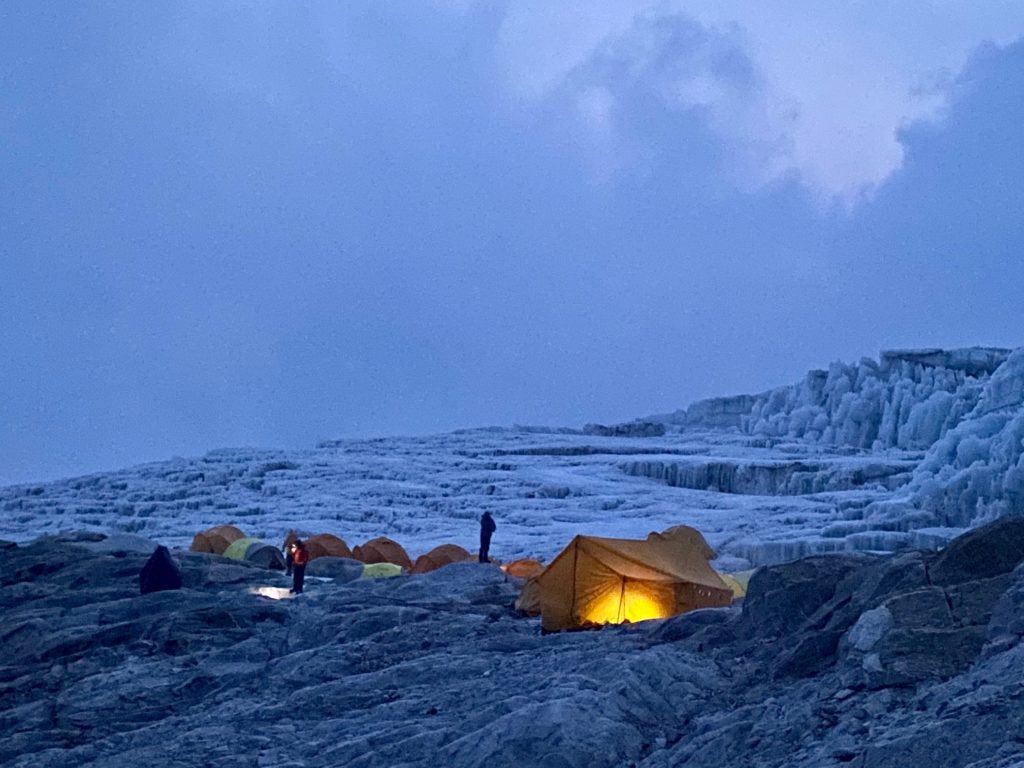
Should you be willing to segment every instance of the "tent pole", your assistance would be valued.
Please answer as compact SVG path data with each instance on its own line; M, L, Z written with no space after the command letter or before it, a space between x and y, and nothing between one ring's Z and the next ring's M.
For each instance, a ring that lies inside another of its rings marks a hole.
M624 611L625 613L625 605L624 601L626 582L625 576L621 578L620 598L620 602L618 614L618 623L622 623L625 618Z

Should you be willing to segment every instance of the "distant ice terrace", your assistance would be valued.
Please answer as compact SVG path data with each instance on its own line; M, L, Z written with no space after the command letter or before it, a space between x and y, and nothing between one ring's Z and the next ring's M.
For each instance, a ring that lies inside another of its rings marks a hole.
M814 553L848 550L888 550L941 544L962 530L1004 514L1024 514L1024 349L883 351L879 359L810 372L798 383L763 393L700 401L683 410L610 427L590 425L583 429L483 428L427 437L329 441L307 451L229 449L51 483L0 488L0 538L25 541L47 533L84 529L138 534L174 546L187 546L196 530L229 522L256 536L278 544L288 529L337 533L352 544L383 534L399 540L414 556L449 540L475 551L479 513L490 508L499 524L491 553L502 560L526 555L551 558L577 533L635 538L682 522L700 528L720 554L718 566L729 569L782 561Z

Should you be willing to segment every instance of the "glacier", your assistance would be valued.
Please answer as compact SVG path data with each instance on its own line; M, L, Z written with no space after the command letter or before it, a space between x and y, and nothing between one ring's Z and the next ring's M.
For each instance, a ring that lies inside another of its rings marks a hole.
M1024 349L975 348L951 350L895 350L852 364L837 362L794 383L765 392L699 401L682 410L612 426L558 427L489 427L428 436L330 440L304 451L232 448L60 481L0 488L0 538L24 542L46 534L83 530L134 535L185 548L196 531L222 522L237 525L251 535L277 544L288 530L337 533L352 545L382 534L397 539L415 556L448 541L475 550L479 514L488 508L499 522L492 553L500 559L553 557L575 534L634 537L682 523L700 528L719 553L719 568L738 569L827 552L884 551L939 546L965 530L1000 516L1024 513Z
M952 350L931 349L883 351L877 361L866 358L854 365L835 362L826 370L811 370L802 381L760 394L705 400L670 415L650 417L680 432L701 427L728 429L772 442L783 441L851 449L876 457L902 456L912 462L916 450L925 452L909 473L893 475L893 498L867 503L862 516L873 526L882 525L906 530L931 528L963 530L1024 509L1024 349L977 347Z

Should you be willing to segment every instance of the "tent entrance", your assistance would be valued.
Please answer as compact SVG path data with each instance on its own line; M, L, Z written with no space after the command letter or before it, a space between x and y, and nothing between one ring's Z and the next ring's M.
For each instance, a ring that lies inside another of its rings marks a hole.
M606 588L579 606L579 621L596 625L630 623L651 619L665 618L677 612L672 586L621 577L608 584Z

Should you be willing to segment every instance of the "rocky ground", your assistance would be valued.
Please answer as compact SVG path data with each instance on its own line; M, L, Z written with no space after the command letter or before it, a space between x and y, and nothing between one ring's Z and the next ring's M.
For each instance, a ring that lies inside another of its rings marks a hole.
M517 616L511 606L520 586L492 567L461 563L423 576L346 583L313 580L306 595L278 602L253 593L260 586L284 586L281 576L214 556L175 551L184 573L184 589L138 596L138 575L148 553L135 540L91 534L52 537L0 550L0 765L20 766L156 766L607 766L964 766L994 768L1024 764L1024 520L1006 519L964 535L940 552L917 551L885 556L852 554L817 557L758 570L743 606L593 632L541 635L538 621Z

